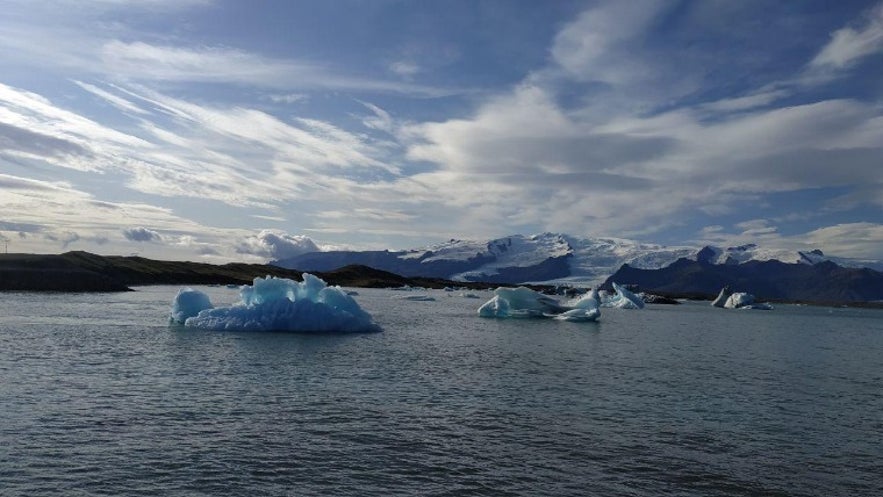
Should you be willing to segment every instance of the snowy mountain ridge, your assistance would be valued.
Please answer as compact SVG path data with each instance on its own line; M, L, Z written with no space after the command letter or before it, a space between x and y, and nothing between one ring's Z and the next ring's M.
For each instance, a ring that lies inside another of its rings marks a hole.
M727 247L666 246L613 237L583 237L548 232L528 236L519 234L483 241L454 239L427 247L400 251L353 252L316 252L276 262L280 266L305 270L328 270L348 264L363 264L406 276L442 277L456 281L493 281L503 283L538 283L586 286L599 284L625 264L638 269L661 269L682 258L717 265L734 265L754 261L776 260L791 264L816 264L827 260L844 267L868 267L879 270L883 268L881 261L859 261L825 256L820 250L802 251L760 247L755 244Z

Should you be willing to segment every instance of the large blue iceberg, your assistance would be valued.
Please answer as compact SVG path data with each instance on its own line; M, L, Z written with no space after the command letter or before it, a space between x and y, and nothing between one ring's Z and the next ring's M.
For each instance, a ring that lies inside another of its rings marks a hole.
M565 321L595 321L600 315L599 305L596 291L589 292L582 297L568 303L563 304L553 298L525 287L511 288L500 287L494 291L495 296L478 309L478 316L492 318L529 318L548 317Z
M349 294L337 286L329 287L322 279L304 272L302 282L273 277L256 278L251 286L243 286L240 290L240 301L229 307L214 308L205 294L196 290L182 289L174 299L169 319L190 328L220 331L283 331L306 332L374 332L382 330Z

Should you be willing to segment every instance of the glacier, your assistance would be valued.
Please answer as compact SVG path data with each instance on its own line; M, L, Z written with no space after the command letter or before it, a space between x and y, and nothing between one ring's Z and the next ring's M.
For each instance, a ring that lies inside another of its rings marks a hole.
M478 309L478 316L488 318L536 318L547 317L565 321L577 322L597 320L600 315L597 290L590 292L579 298L564 304L551 297L525 287L509 288L500 287L495 290L492 298Z
M240 288L240 301L228 307L213 308L207 295L197 290L182 289L173 301L170 319L187 327L215 331L281 331L304 332L378 332L382 329L374 322L372 316L361 308L356 301L340 287L327 285L323 280L309 273L304 273L302 282L277 277L255 278L252 285L246 285Z

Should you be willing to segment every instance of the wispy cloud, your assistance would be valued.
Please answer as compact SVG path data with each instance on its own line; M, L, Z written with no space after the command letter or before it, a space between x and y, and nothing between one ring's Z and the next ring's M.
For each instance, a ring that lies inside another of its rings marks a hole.
M126 99L102 89L94 85L75 80L74 83L90 93L94 94L123 112L138 114L149 114L149 111L143 109Z
M259 228L261 219L290 232L336 233L375 243L421 237L488 236L541 229L604 235L653 236L699 216L704 224L727 224L738 234L784 240L774 223L794 212L757 212L772 194L836 189L817 203L826 214L880 205L879 157L883 154L883 112L879 104L829 84L850 75L883 49L883 6L877 5L854 23L781 50L810 56L781 65L772 77L742 59L764 59L766 52L719 57L739 43L723 43L698 57L698 51L730 26L710 26L688 16L703 8L721 18L715 6L647 0L635 2L599 1L547 33L532 65L510 70L496 91L414 105L424 97L462 95L465 91L413 84L431 73L456 82L431 55L443 42L419 52L398 46L361 67L292 50L258 51L262 44L206 32L198 43L186 30L153 32L106 14L124 8L121 2L95 0L81 15L29 14L25 2L14 3L17 15L0 18L0 40L14 66L65 76L35 92L0 84L0 161L21 177L0 175L4 210L28 209L5 223L42 226L61 244L64 231L79 234L70 246L104 237L118 248L145 234L126 230L143 227L159 236L139 245L146 251L159 246L258 259L303 245L286 231L259 233L228 229L226 246L211 226L242 222ZM444 64L474 64L466 52ZM193 1L188 7L214 9L223 5ZM154 9L176 9L172 2L155 1ZM677 35L657 36L681 21ZM55 2L61 11L75 9L74 2ZM728 215L727 223L706 218ZM35 207L46 200L45 214ZM13 22L26 17L33 25Z
M394 73L398 75L403 77L408 78L412 77L419 73L421 69L419 65L412 61L407 61L403 60L401 61L397 61L389 65L389 69Z
M867 12L861 22L853 26L846 26L832 33L830 40L809 64L815 68L826 68L841 69L848 68L867 56L883 51L883 2Z
M667 7L661 2L622 5L612 1L589 9L559 32L552 50L552 63L567 70L563 73L545 70L540 78L533 75L515 89L484 102L471 117L409 126L408 159L436 163L440 169L413 178L436 186L449 205L470 207L492 218L505 216L528 225L558 228L567 231L582 225L599 234L614 232L647 232L648 226L661 231L697 209L712 214L732 213L738 203L756 202L757 198L771 193L837 187L858 191L881 191L876 157L883 155L883 131L880 107L848 99L832 99L785 105L778 103L802 90L799 86L769 84L745 95L653 113L627 106L598 108L591 98L592 88L582 108L560 104L560 89L573 82L601 81L613 92L641 89L667 70L652 62L635 68L640 58L625 56L625 50L644 37ZM488 221L477 215L471 230L478 231ZM865 27L862 38L870 38Z

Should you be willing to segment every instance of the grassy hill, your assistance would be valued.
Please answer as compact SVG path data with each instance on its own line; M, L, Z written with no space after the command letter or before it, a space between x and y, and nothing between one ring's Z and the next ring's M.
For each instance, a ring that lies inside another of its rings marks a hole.
M220 265L182 261L163 261L134 256L103 256L81 251L75 251L57 255L21 254L0 254L0 291L112 292L130 290L130 286L173 284L238 284L251 283L255 277L274 276L300 280L302 272L270 265L237 263ZM314 273L330 284L354 287L396 287L405 285L438 288L449 286L467 286L471 288L485 288L489 285L479 283L465 284L430 278L408 278L363 266L348 266L332 271Z

